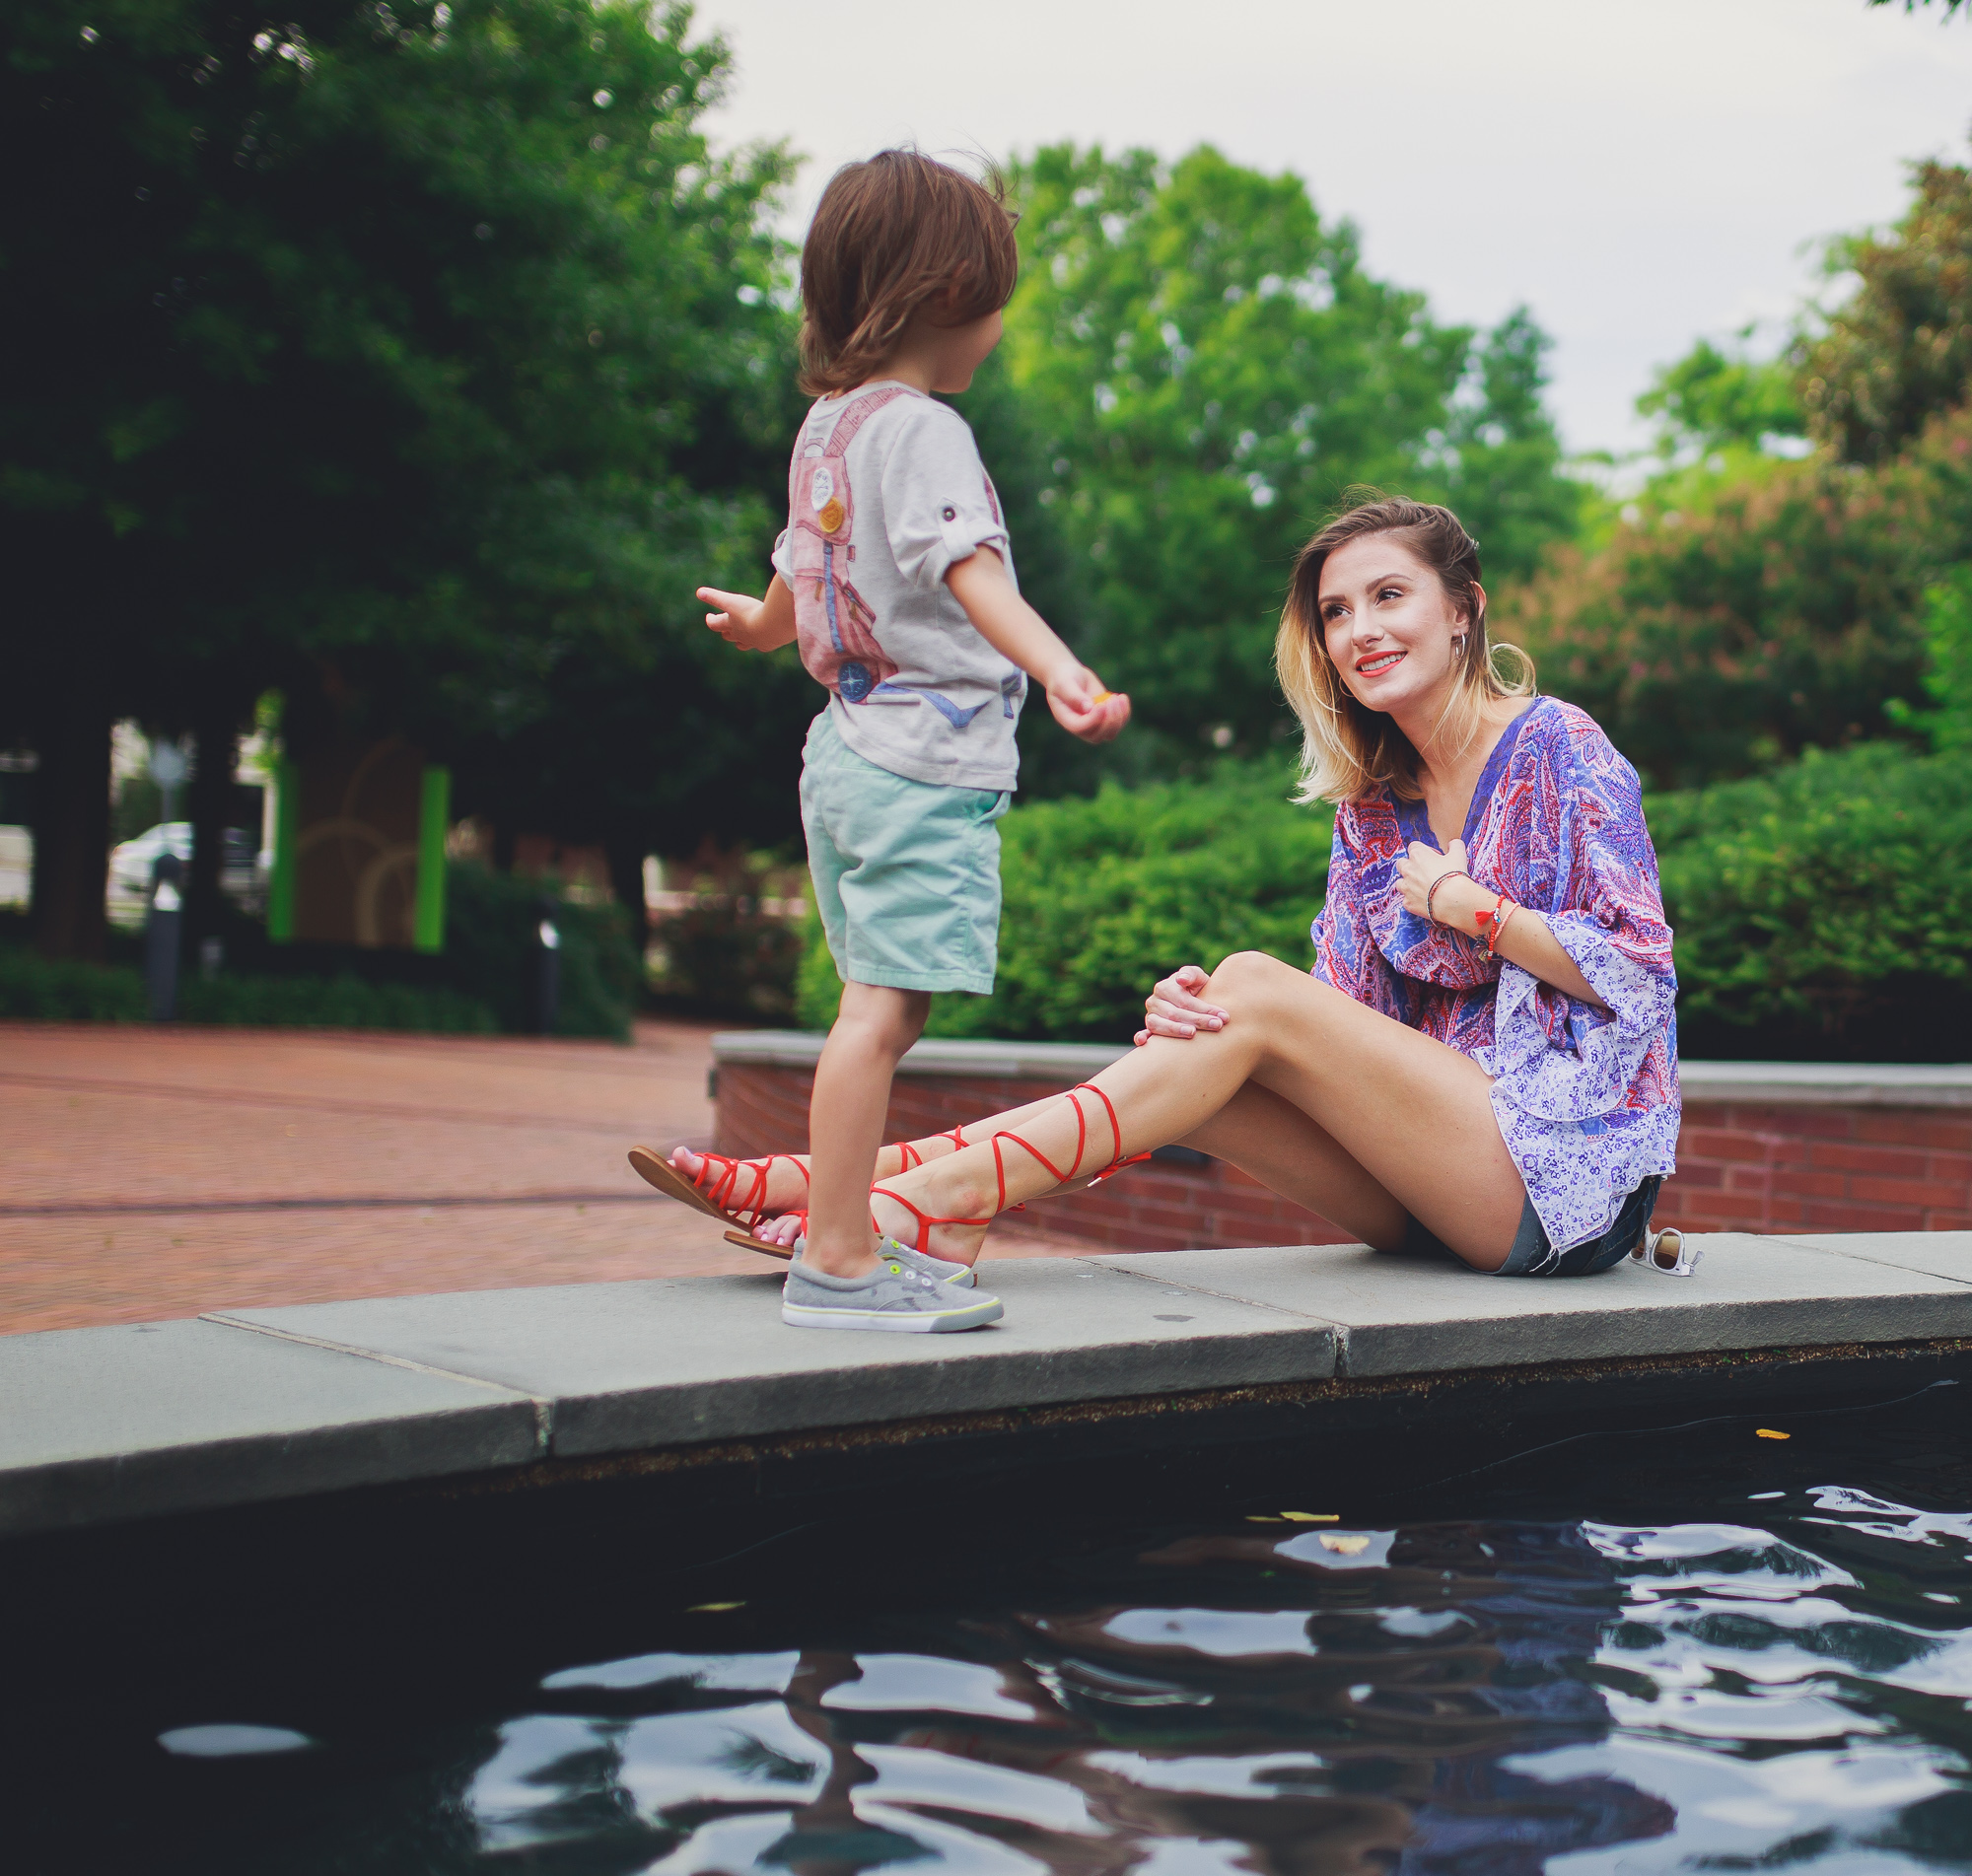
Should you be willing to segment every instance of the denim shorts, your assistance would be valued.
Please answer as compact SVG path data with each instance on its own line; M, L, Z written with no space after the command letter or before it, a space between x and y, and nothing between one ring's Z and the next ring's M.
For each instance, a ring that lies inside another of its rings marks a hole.
M998 819L1008 810L1011 794L925 783L895 775L849 749L826 712L816 718L807 738L800 801L817 906L837 974L846 982L913 990L991 994L995 977L1001 897Z
M1627 1197L1610 1226L1602 1234L1559 1253L1554 1249L1529 1198L1524 1202L1519 1224L1507 1260L1490 1275L1505 1277L1568 1277L1593 1275L1613 1267L1630 1255L1647 1232L1662 1177L1650 1175ZM1447 1257L1466 1269L1473 1269L1413 1217L1407 1227L1403 1247L1405 1254Z

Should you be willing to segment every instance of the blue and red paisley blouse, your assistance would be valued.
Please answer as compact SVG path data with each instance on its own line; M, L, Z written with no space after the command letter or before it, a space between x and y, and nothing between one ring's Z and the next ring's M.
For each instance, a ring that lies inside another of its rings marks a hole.
M1311 927L1317 979L1470 1057L1493 1076L1493 1110L1551 1244L1563 1250L1607 1230L1626 1196L1647 1177L1673 1171L1680 1115L1671 934L1664 920L1655 856L1643 818L1639 777L1587 715L1558 700L1541 698L1504 732L1476 787L1463 835L1473 878L1541 918L1609 1008L1607 1013L1566 996L1455 931L1412 915L1403 906L1396 864L1412 839L1438 847L1422 803L1402 801L1386 792L1338 808L1325 905Z

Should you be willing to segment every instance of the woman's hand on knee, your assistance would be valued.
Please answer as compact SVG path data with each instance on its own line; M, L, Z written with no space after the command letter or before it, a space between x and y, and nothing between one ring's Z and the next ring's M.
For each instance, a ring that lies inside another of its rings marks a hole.
M1208 973L1196 965L1185 965L1159 982L1146 1001L1146 1025L1133 1039L1139 1047L1155 1035L1188 1040L1203 1030L1209 1033L1222 1029L1230 1017L1227 1009L1203 1000L1200 994L1209 982Z

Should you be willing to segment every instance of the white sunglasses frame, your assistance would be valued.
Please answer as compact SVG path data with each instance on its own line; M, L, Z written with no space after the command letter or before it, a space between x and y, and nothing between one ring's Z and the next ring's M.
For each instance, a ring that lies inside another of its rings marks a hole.
M1659 1276L1679 1278L1688 1278L1694 1275L1703 1253L1702 1248L1689 1246L1683 1232L1675 1226L1656 1233L1646 1232L1630 1255L1630 1261ZM1675 1241L1674 1262L1668 1266L1658 1262L1658 1252L1667 1239Z

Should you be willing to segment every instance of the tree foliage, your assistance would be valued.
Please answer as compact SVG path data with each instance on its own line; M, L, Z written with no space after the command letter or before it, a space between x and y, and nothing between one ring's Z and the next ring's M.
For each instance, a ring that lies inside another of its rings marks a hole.
M1008 320L1009 373L1044 445L1048 479L1035 498L1052 509L1081 565L1088 611L1079 637L1108 681L1133 693L1139 720L1187 745L1264 745L1286 723L1271 673L1271 639L1294 551L1351 484L1376 484L1459 503L1498 569L1530 568L1543 543L1571 525L1578 491L1558 475L1559 450L1540 398L1543 337L1521 313L1481 343L1468 328L1435 322L1423 299L1366 274L1351 226L1322 222L1298 176L1264 176L1202 147L1166 169L1151 153L1046 148L1014 168L1023 273Z
M266 686L286 691L292 739L351 729L407 729L443 759L501 744L553 712L566 668L658 670L669 698L702 695L711 680L693 660L691 586L758 552L786 410L779 370L786 320L770 300L780 262L760 212L787 170L776 151L713 161L695 126L722 80L724 48L690 36L688 12L531 0L297 0L277 17L232 0L33 0L0 26L0 120L14 196L3 267L20 350L37 363L0 389L0 524L22 628L1 731L49 751L74 732L104 748L110 718L131 713L173 726L214 711L235 722ZM616 735L655 819L669 805L663 748Z
M1741 349L1734 355L1701 338L1684 357L1657 372L1650 389L1636 401L1639 413L1656 421L1658 454L1667 460L1734 449L1761 451L1775 440L1804 437L1805 416L1795 384L1796 365L1788 356L1760 361Z
M1860 277L1857 291L1831 317L1827 333L1808 358L1800 388L1813 432L1842 461L1877 465L1910 447L1934 413L1961 402L1972 371L1972 171L1929 160L1913 166L1914 198L1903 220L1886 236L1863 235L1836 244L1830 260Z
M1586 708L1655 787L1684 787L1760 768L1811 745L1833 746L1883 732L1886 700L1913 692L1924 656L1912 614L1924 581L1921 491L1834 474L1809 460L1744 471L1683 511L1645 512L1592 552L1568 549L1537 579L1500 598L1499 623L1532 653L1543 688Z
M1545 686L1588 709L1656 787L1683 787L1744 774L1804 750L1875 738L1914 721L1899 705L1921 695L1928 656L1923 595L1972 554L1972 174L1928 164L1915 171L1913 204L1893 235L1841 245L1861 283L1818 339L1798 338L1788 359L1765 363L1701 344L1661 376L1640 407L1658 421L1665 466L1601 539L1557 554L1537 579L1503 596L1497 617L1533 652ZM1799 461L1768 453L1774 438L1805 427L1821 447Z

